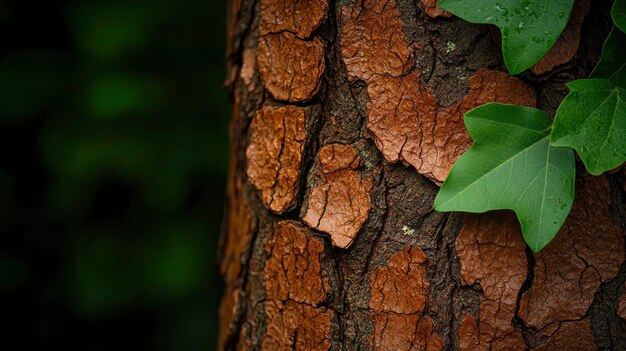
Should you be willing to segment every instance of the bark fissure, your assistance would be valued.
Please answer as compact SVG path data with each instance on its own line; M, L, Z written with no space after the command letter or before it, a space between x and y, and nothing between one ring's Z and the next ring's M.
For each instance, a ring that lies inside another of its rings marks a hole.
M226 286L220 313L220 350L478 350L501 349L553 350L566 349L617 349L626 344L626 190L625 169L595 179L581 175L577 178L577 204L556 241L537 255L524 245L515 217L505 211L478 215L439 214L431 208L438 186L455 160L471 143L462 121L463 112L488 101L535 105L552 112L567 92L564 82L586 76L599 56L611 2L576 0L582 7L559 50L574 48L559 62L547 72L536 73L546 65L512 78L504 72L497 34L485 26L471 25L442 11L430 0L231 0L227 86L233 100L234 112L231 127L231 164L228 195L220 246L221 271ZM272 125L268 112L288 111Z

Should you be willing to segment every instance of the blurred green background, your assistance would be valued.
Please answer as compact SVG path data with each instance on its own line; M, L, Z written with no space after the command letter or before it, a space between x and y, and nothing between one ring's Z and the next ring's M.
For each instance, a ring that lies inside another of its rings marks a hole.
M0 339L0 350L62 349L67 350L208 350L215 349L220 288L215 255L222 213L228 153L227 129L229 108L223 82L225 74L226 0L127 0L111 1L83 0L37 2L29 0L0 1L0 301L4 325Z

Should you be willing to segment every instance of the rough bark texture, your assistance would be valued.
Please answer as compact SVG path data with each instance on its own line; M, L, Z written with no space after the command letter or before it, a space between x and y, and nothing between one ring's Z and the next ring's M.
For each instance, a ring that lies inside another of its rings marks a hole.
M220 311L220 350L563 350L626 349L626 274L625 253L626 217L626 170L591 178L579 167L575 208L557 238L543 252L534 255L524 243L513 213L495 212L479 215L445 214L432 211L433 200L450 167L471 143L461 119L465 111L490 101L536 106L552 114L567 92L564 83L587 75L599 58L602 42L609 30L610 1L578 0L569 24L555 48L534 69L512 78L503 67L497 36L489 26L469 24L438 9L436 0L231 0L228 87L232 95L231 162L221 246L221 272L226 285Z

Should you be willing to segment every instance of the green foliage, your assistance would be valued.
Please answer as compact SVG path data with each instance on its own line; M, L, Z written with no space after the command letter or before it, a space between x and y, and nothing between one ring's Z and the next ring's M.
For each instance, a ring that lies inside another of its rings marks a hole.
M626 105L624 101L626 91L609 80L605 79L586 79L571 82L567 84L571 91L559 106L555 120L551 138L551 143L556 146L565 146L574 148L579 154L589 173L598 175L617 167L626 161Z
M491 210L508 209L515 211L520 222L525 240L534 251L539 251L552 240L565 220L572 206L574 194L575 165L573 151L549 145L550 119L543 111L527 107L490 103L477 108L465 114L465 124L474 141L473 146L456 162L435 201L434 208L439 211L461 211L479 213Z
M50 51L34 51L32 52L19 52L13 53L0 60L0 121L14 123L33 118L40 113L55 106L60 99L64 98L64 90L67 85L66 75L69 70L69 64L68 60L57 54Z
M12 306L8 312L10 326L0 344L0 349L76 348L80 350L134 348L169 350L211 350L217 343L217 308L222 288L215 264L227 168L229 105L225 89L226 1L123 0L66 0L33 4L0 0L0 32L4 33L0 57L0 200L0 244L0 290Z
M151 7L150 11L146 11L146 4L141 0L115 0L106 2L90 1L78 3L70 7L71 19L70 23L74 28L73 33L77 47L82 54L98 60L107 61L113 61L142 51L142 46L150 42L152 33L158 25L164 21L172 6L168 1L161 1L158 6Z
M598 175L617 167L626 161L626 106L623 101L626 96L626 35L615 25L604 44L601 60L590 75L591 79L573 81L567 84L571 91L562 102L557 112L551 138L552 144L556 146L565 146L574 148L580 156L588 172L594 175ZM614 19L620 2L616 1L612 11Z
M615 0L611 13L613 20L614 24L618 27L624 32L626 32L626 0Z
M203 280L206 273L202 258L206 249L215 249L214 244L208 242L203 223L189 217L179 219L180 223L159 222L159 227L154 227L151 237L140 237L133 240L125 240L111 236L110 232L118 228L110 227L92 229L89 238L79 238L74 249L70 278L72 286L70 307L86 318L93 319L106 315L118 313L135 300L142 299L148 304L169 303L175 302L182 296L188 296L190 291L197 289L197 284Z
M626 50L623 49L626 47L626 34L614 26L604 44L601 58L591 74L589 78L604 78L614 80L618 79L622 82L625 81L621 77L626 66Z
M502 50L505 63L511 74L517 74L531 67L541 59L552 47L567 24L574 0L470 0L439 0L439 6L443 9L450 12L471 23L495 24L500 30L502 35Z
M125 74L118 76L111 76L103 77L92 84L87 90L86 102L88 110L94 117L111 118L121 118L129 116L140 116L144 114L152 113L162 107L166 95L161 86L160 82L150 79Z
M516 212L527 244L537 252L553 239L566 219L573 203L575 166L573 148L577 151L590 174L597 175L618 167L626 161L626 58L626 0L616 0L611 13L615 25L605 43L601 59L589 79L577 80L566 84L570 91L559 107L552 127L546 113L527 107L493 104L483 105L465 114L467 128L475 143L455 164L435 200L434 208L439 211L483 212L494 209L510 209ZM503 37L503 54L510 73L518 73L531 66L541 58L557 39L567 20L573 1L496 1L441 0L440 6L471 22L496 24L501 29ZM528 42L548 44L545 51ZM520 11L521 6L528 11ZM513 26L519 24L518 30Z

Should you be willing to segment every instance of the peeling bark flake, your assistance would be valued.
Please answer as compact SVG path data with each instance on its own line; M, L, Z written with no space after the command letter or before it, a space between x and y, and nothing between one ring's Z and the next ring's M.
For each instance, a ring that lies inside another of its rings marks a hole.
M443 10L438 7L438 4L439 0L420 0L420 2L423 7L425 12L428 16L432 18L443 17L451 17L454 15L453 14Z
M368 85L368 94L371 100L367 105L367 127L373 135L376 146L389 162L404 161L412 166L420 173L438 184L443 182L455 161L471 146L471 139L466 130L463 120L463 115L470 110L487 102L497 102L532 106L536 106L536 96L534 91L520 80L505 73L486 69L481 69L470 78L468 84L469 92L454 105L438 113L438 102L430 89L420 87L419 77L414 73L402 77L378 76Z
M371 341L373 350L412 350L435 351L443 349L444 343L438 335L434 334L432 320L427 316L423 315L426 308L430 285L427 279L426 271L428 258L420 248L406 245L403 252L393 255L390 259L387 266L376 268L370 277L371 295L369 305L374 322L374 331Z
M329 234L334 246L342 248L347 248L351 245L360 229L367 219L372 206L370 194L374 181L370 175L363 176L355 171L360 162L360 158L351 146L334 144L321 148L319 155L319 160L324 173L309 194L307 202L303 208L302 218L305 223L311 227Z
M574 4L570 18L570 20L557 41L544 57L531 68L531 71L536 74L542 74L551 71L556 67L572 60L576 54L578 50L583 22L589 11L590 7L590 0L577 0Z
M290 33L284 32L280 34L270 34L260 38L257 50L257 65L265 87L278 101L299 102L310 100L319 90L323 74L325 69L324 48L322 41L316 37L309 41L300 40Z
M577 184L577 190L573 209L561 230L553 241L539 253L535 254L536 267L532 286L522 297L519 314L527 325L539 330L539 335L550 335L560 328L563 321L577 320L585 316L601 284L617 276L620 267L624 261L624 241L620 227L611 219L610 206L611 202L609 182L606 176L593 177L586 174L582 185Z
M462 318L461 323L458 334L459 334L459 345L460 351L471 351L478 350L479 348L478 326L474 317L470 315L465 314Z
M272 33L289 32L294 34L301 39L305 39L311 36L312 32L320 25L326 14L329 6L327 0L261 0L261 18L259 26L261 35L264 35Z
M305 303L314 307L323 302L329 289L328 279L322 272L320 262L324 254L324 246L321 240L313 236L308 229L292 222L284 221L276 224L273 238L265 243L265 249L268 255L264 271L266 295L268 299L281 301L292 300L298 303Z
M532 351L550 351L567 350L578 351L597 350L597 345L595 344L589 320L585 318L585 319L579 321L567 322L562 323L559 329L554 332L547 340L546 344L533 348Z
M461 266L461 276L465 284L470 286L476 283L480 284L482 291L480 302L478 330L478 350L511 350L524 349L525 345L521 334L513 328L513 320L515 313L517 298L528 273L527 268L528 264L525 252L525 245L515 216L508 212L492 212L482 215L465 215L464 224L456 242L456 248ZM471 333L476 324L472 325L471 317L467 316L462 324L461 345L470 345L475 342Z
M268 323L267 330L262 342L262 350L326 350L330 348L331 323L334 313L331 309L319 306L326 298L329 288L328 278L322 270L320 262L324 256L324 246L321 240L317 238L305 227L290 221L282 221L275 225L273 238L265 242L265 250L268 256L264 270L264 277L267 299L264 303L264 309Z
M242 67L240 73L240 77L245 85L248 89L248 91L252 91L256 88L253 84L253 79L255 71L255 64L256 50L247 48L243 51L242 58Z
M267 333L262 342L262 350L275 351L290 351L294 350L303 351L324 351L330 349L331 343L329 337L331 334L331 323L333 312L325 307L319 308L314 308L305 304L299 304L293 301L288 301L284 303L273 301L269 301L265 303L265 311L269 324L267 327Z
M368 82L375 75L385 75L398 76L408 73L413 65L413 54L408 41L403 32L403 23L395 0L362 0L359 5L352 3L347 4L339 10L340 47L344 62L351 80L359 79Z
M251 184L260 190L263 203L274 212L282 213L293 207L298 190L297 186L300 178L300 172L306 137L306 121L311 113L311 109L291 106L283 107L275 107L267 106L256 112L250 127L250 142L246 152L247 162L247 175Z

